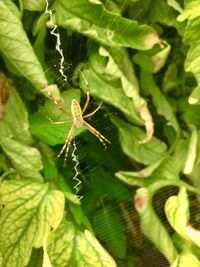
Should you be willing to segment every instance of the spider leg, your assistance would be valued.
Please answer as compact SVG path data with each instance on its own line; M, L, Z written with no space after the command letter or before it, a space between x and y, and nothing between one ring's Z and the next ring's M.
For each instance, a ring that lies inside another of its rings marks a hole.
M87 98L84 106L82 110L82 115L83 115L87 108L89 104L90 100L90 89L89 84L84 75L81 70L80 72L83 78L86 85L87 91L86 95L87 93Z
M83 123L93 135L95 135L105 147L105 148L107 147L106 142L110 144L112 143L107 139L98 131L92 126L90 124L83 120Z
M49 96L50 100L51 99L61 112L65 113L67 116L72 118L73 117L72 114L71 114L62 108L58 101L55 99L50 95Z
M75 126L73 124L69 132L64 145L63 146L60 152L57 157L57 158L61 156L65 149L66 149L65 157L64 162L65 164L67 159L69 148L70 148L71 140L73 139L73 135L75 130Z
M97 108L92 112L88 114L83 116L83 118L87 118L90 117L96 113L100 108L102 104L102 101Z
M57 122L53 121L50 121L50 124L65 124L71 122L73 122L73 120L67 120L63 121L55 121Z

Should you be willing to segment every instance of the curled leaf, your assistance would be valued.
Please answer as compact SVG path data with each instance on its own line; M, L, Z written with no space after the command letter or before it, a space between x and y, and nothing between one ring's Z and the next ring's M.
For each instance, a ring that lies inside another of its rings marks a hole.
M139 114L140 112L140 115L144 122L146 131L146 135L144 139L138 142L141 144L145 144L150 141L153 135L154 131L154 125L151 114L149 111L147 104L145 103L140 109Z

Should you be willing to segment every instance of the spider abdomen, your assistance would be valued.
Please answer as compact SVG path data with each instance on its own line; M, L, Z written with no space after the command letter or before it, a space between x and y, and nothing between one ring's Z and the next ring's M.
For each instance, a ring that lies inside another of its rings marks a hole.
M71 112L72 114L74 119L82 119L82 111L80 106L77 100L75 99L73 99L71 103Z

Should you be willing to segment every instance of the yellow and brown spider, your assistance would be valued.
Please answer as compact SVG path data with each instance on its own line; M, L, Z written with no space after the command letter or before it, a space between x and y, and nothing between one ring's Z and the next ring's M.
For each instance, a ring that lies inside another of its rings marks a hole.
M98 131L92 126L83 119L88 118L94 115L100 108L102 103L92 112L86 115L84 115L85 112L88 106L90 101L89 86L88 82L85 80L86 85L87 89L87 98L84 106L82 110L80 106L76 99L73 99L71 103L71 113L68 112L61 107L61 106L54 98L50 97L58 108L69 117L72 119L70 120L61 121L55 122L49 122L52 124L65 124L70 122L74 122L73 123L70 130L68 134L65 142L60 152L57 157L60 157L66 148L66 150L64 160L66 162L70 145L74 135L76 128L79 128L84 126L94 135L99 139L102 144L106 147L106 142L110 144L110 141L107 139Z

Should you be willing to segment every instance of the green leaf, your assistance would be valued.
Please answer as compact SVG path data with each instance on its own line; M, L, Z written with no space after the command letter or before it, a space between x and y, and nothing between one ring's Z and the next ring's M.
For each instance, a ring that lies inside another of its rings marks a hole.
M167 231L156 214L152 206L152 197L147 188L142 187L136 191L136 193L134 197L135 203L135 207L138 212L140 217L141 229L144 235L151 240L151 241L157 248L167 259L169 263L173 263L175 261L177 254L177 252L169 235Z
M167 65L167 69L164 75L162 86L163 91L166 93L172 91L177 88L177 90L179 85L178 74L178 68L176 64L174 63Z
M129 47L143 50L151 48L155 44L160 42L158 37L154 30L150 27L146 25L138 25L138 21L131 20L124 18L117 14L107 11L103 5L100 1L90 1L86 0L66 2L65 0L59 0L56 4L56 24L65 28L77 31L107 46L112 46Z
M200 13L199 2L198 0L194 0L190 1L186 1L183 12L178 16L178 21L182 22L186 20L187 20L187 24L184 28L183 39L186 44L189 45L189 50L188 50L186 59L185 64L185 70L188 72L192 72L194 75L197 81L197 85L196 87L190 95L189 98L189 103L192 104L200 104L200 50L200 44L199 39L200 35L198 30L200 25L199 17Z
M3 150L10 160L16 171L21 177L39 180L40 181L44 180L43 179L40 173L40 172L43 168L43 166L40 153L39 152L36 148L32 147L29 146L17 141L10 139L10 140L1 144L1 146Z
M1 186L1 204L5 205L2 214L1 221L0 244L0 248L3 258L2 267L25 267L28 263L30 259L31 253L33 247L38 248L42 246L45 237L51 230L51 228L56 228L63 216L64 204L64 196L62 192L52 189L49 184L43 184L34 182L27 180L14 180L12 181L5 181Z
M5 108L5 113L2 119L0 119L0 142L2 142L5 140L5 142L9 142L9 140L13 137L17 140L22 142L26 144L30 144L32 141L32 139L29 131L29 127L28 114L22 101L15 88L10 84L9 85L9 97L6 103ZM7 141L6 138L7 138L9 139Z
M40 152L42 156L42 160L44 168L43 169L44 177L46 178L45 181L49 181L57 179L58 175L58 170L56 166L55 158L55 154L51 148L45 144L41 143L40 143L38 144L37 145L38 149Z
M106 103L107 103L115 107L124 113L124 115L128 117L129 120L133 121L138 124L141 124L141 120L136 112L136 111L131 100L127 97L126 97L124 93L120 87L116 88L111 84L108 84L104 79L103 81L102 76L97 75L94 71L90 69L91 70L85 70L84 73L85 78L90 82L90 89L91 95L93 95L97 97ZM86 91L85 84L84 86L82 82L81 88L85 88Z
M0 0L0 15L1 13L0 22L1 33L0 38L0 50L2 54L9 62L18 72L32 83L37 89L41 90L46 87L48 83L45 76L44 71L41 66L28 39L26 33L23 28L22 22L4 2Z
M169 266L172 267L183 267L187 266L196 267L200 267L200 263L198 259L194 254L188 252L184 252L180 254L179 254L177 258L173 264Z
M124 114L128 119L137 123L138 124L142 124L142 120L140 118L135 107L137 103L139 109L141 103L141 99L138 92L138 82L135 76L134 69L130 67L131 63L127 55L123 49L113 49L112 55L107 54L106 58L102 53L106 53L105 49L94 44L90 50L89 65L89 69L83 71L86 80L89 82L90 92L92 95L96 96L105 102L115 107L124 113ZM85 91L87 90L85 82L81 74L80 77L81 81L80 86ZM125 57L128 61L122 63ZM116 55L118 54L124 55L122 57ZM114 53L115 58L111 57ZM124 82L122 83L121 78Z
M50 100L46 100L44 106L40 107L39 111L31 116L30 117L30 130L33 136L37 137L40 140L49 145L64 144L68 134L73 123L71 122L64 124L51 124L51 122L69 120L71 119L65 113L61 112L55 104ZM62 108L67 111L70 112L71 105L72 99L76 99L80 103L80 90L71 89L70 90L64 91L61 95L64 101ZM83 127L76 129L74 136L79 134L86 129Z
M169 197L165 204L165 211L168 221L178 234L184 238L189 241L193 241L199 248L200 246L200 231L192 227L192 226L189 222L190 215L189 212L189 200L187 194L186 187L181 187L178 196L173 196Z
M63 220L57 229L53 232L49 234L47 241L47 247L46 249L47 253L44 259L44 267L47 262L51 263L48 267L71 267L75 266L84 267L117 267L114 261L108 253L100 244L91 232L86 229L84 230L80 230L73 225L72 222Z
M186 233L185 232L189 219L189 202L187 194L185 187L182 187L179 192L178 196L173 196L169 197L165 204L165 212L168 220L172 227L183 237L187 239Z
M176 20L177 14L177 13L172 7L167 4L165 0L152 0L151 3L148 16L152 24L155 24L155 22L158 22L165 25L172 27L178 27L178 24ZM162 10L165 11L164 15L161 15L160 11Z
M190 138L189 143L185 165L183 172L184 174L189 175L192 171L194 167L195 162L197 153L198 137L198 135L196 127L193 125L190 126L191 131L191 135Z
M181 119L185 121L187 125L191 125L192 124L198 127L199 129L200 125L199 117L200 115L200 106L198 105L191 105L188 103L188 99L184 98L181 98L178 104L178 109L181 115Z
M100 46L99 51L99 55L105 59L103 60L107 59L106 72L113 80L121 80L122 89L127 97L131 98L135 107L137 112L139 112L139 108L145 103L145 101L139 94L139 85L128 55L125 50L116 48L111 50L106 50L106 48Z
M159 88L156 84L152 75L145 71L141 71L141 88L145 95L150 95L154 104L156 107L158 114L163 116L168 122L167 126L172 126L176 132L178 135L180 131L180 130L178 122L174 113L172 107L165 96L161 93Z
M163 187L171 185L178 185L178 187L181 183L179 179L179 172L180 170L179 165L177 161L174 157L167 157L159 160L138 172L134 172L128 171L130 172L122 171L118 172L115 174L119 179L132 186L134 186L147 187L150 193L154 195L157 191Z
M151 176L153 172L157 169L164 160L162 159L159 160L145 168L139 171L120 171L116 173L115 174L117 178L118 178L129 185L134 186L144 186L145 184L145 182L143 178L147 178Z
M140 128L127 123L122 120L117 118L113 116L112 115L111 120L118 129L119 134L119 138L122 149L124 152L126 154L133 159L146 165L149 165L154 163L159 160L163 157L165 157L166 147L164 143L157 139L153 137L149 143L145 144L140 144L139 141L143 139L145 133Z
M185 167L185 164L187 156L188 147L189 143L189 142L188 138L187 140L183 139L179 139L177 142L175 149L173 152L173 156L176 158L179 163L180 167L180 169L182 172Z
M100 46L99 50L99 54L105 58L109 58L106 67L106 75L115 81L120 80L121 85L124 92L127 97L132 100L134 107L136 111L141 117L144 122L146 130L146 137L140 143L147 143L152 137L154 129L154 125L152 121L152 118L147 105L146 101L140 96L139 91L139 85L134 70L127 53L122 49L113 48L111 52Z
M21 19L21 14L19 10L15 4L14 5L13 1L9 0L2 0L7 7L17 18Z
M165 64L170 53L171 47L169 44L165 43L165 47L162 49L158 46L153 47L151 50L145 51L139 51L135 56L134 54L133 61L136 63L142 68L146 71L152 73L157 73Z
M36 0L22 0L24 9L26 9L32 11L43 11L45 9L46 5L46 4L45 0L40 0L34 1Z
M35 148L28 146L32 143L32 139L30 134L29 129L28 115L23 103L17 92L14 87L9 84L9 97L7 102L5 106L5 114L0 121L0 134L1 146L5 153L8 157L13 165L17 173L19 173L22 177L35 179L37 180L41 180L43 179L39 172L43 167L39 151Z

